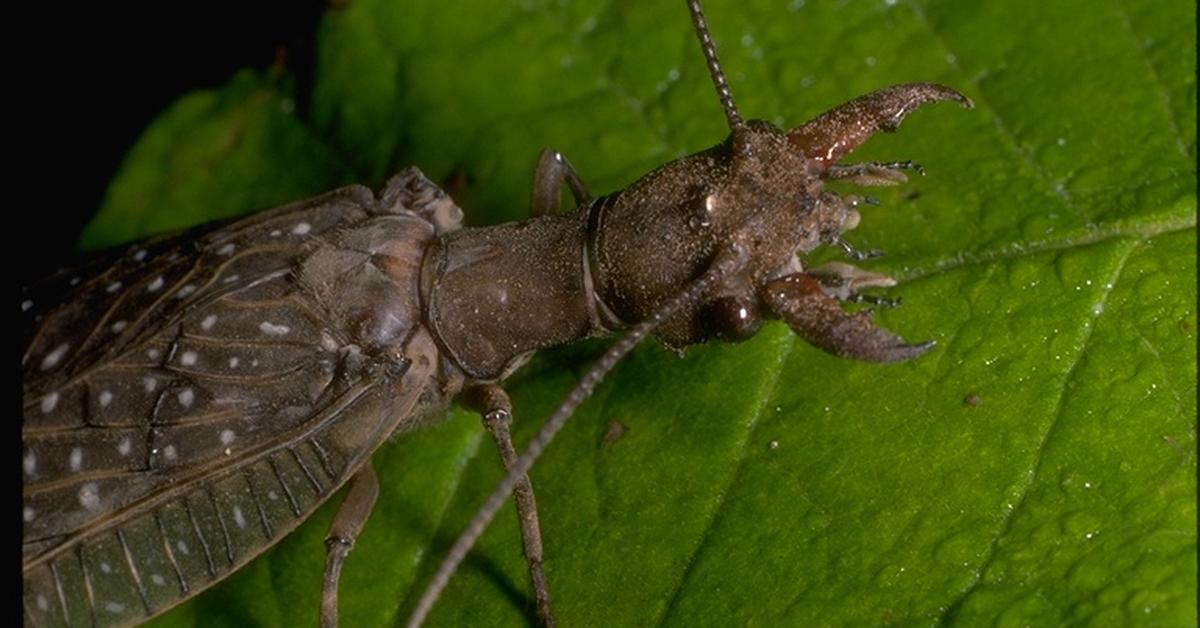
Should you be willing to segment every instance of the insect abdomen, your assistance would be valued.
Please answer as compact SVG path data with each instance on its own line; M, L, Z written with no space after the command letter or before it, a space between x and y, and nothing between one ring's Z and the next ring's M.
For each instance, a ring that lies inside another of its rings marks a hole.
M454 393L462 378L440 358L420 311L419 276L425 250L441 227L448 199L414 169L394 178L381 200L364 188L348 188L226 225L195 240L163 241L152 250L136 244L113 265L79 281L57 303L41 303L23 357L25 408L23 425L25 614L28 625L122 625L147 619L218 581L278 541L348 480L391 433L415 422ZM114 317L129 322L113 329Z

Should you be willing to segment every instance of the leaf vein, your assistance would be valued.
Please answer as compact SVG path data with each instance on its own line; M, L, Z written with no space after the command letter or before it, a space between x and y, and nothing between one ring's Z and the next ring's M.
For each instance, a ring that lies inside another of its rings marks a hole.
M774 378L767 387L769 391L755 409L747 427L747 432L736 458L738 465L730 477L730 481L720 491L710 517L697 543L687 558L686 565L675 588L671 591L668 601L662 613L656 621L648 623L664 627L676 609L686 584L716 527L716 523L722 518L728 495L736 484L743 471L750 443L757 428L771 403L779 395L779 387L782 381L783 366L787 361L796 345L795 335L789 335L788 343L779 354L775 367L771 369Z
M1026 475L1020 493L1002 516L997 532L990 541L985 554L972 575L971 580L961 593L951 602L944 606L945 610L938 618L938 624L944 626L953 624L960 609L979 587L984 575L996 558L1000 542L1010 531L1015 514L1021 509L1039 477L1049 441L1058 428L1063 416L1068 382L1075 376L1087 353L1087 349L1099 321L1098 316L1085 321L1085 328L1073 361L1063 374L1060 393L1055 400L1050 423L1044 432L1036 450L1037 454ZM1141 241L1134 240L1128 243L1124 250L1092 311L1105 311L1104 307L1119 281L1126 265L1134 252L1143 245Z

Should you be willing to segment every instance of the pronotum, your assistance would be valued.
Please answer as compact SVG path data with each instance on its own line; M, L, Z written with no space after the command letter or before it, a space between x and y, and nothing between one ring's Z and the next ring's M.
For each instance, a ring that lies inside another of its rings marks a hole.
M527 471L554 434L617 361L649 334L675 350L713 339L736 341L752 337L764 319L781 318L798 336L837 356L877 362L908 360L928 350L932 343L909 344L873 324L869 312L847 312L845 302L892 303L859 291L894 285L890 278L837 261L807 268L804 257L823 245L839 246L852 260L866 257L840 237L858 224L861 196L841 196L824 188L827 181L864 185L902 184L911 162L845 164L842 158L877 131L894 131L906 115L927 101L952 100L970 108L970 100L949 88L925 82L897 85L862 96L789 130L742 117L722 72L698 0L686 2L730 131L725 142L656 169L624 189L595 197L563 156L548 148L537 161L530 220L490 228L463 228L456 203L414 167L400 171L377 193L353 186L256 215L110 250L23 290L24 617L27 625L131 624L150 618L219 581L282 538L343 485L350 486L330 528L320 620L336 625L339 572L374 504L378 488L369 458L384 440L436 416L453 398L480 412L509 472L453 547L414 609L409 624L418 626L479 534L514 490L538 617L553 626L552 584L542 572L540 530ZM616 342L584 376L521 455L509 436L511 404L500 385L537 350L593 336L615 336ZM560 212L560 193L569 189L578 207Z

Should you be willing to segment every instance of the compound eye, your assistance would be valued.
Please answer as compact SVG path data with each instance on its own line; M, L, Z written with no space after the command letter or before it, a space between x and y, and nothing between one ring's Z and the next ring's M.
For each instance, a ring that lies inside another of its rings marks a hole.
M758 330L762 322L759 313L757 299L738 296L727 296L719 298L707 305L705 312L706 323L711 333L720 339L730 342L739 342L751 338Z

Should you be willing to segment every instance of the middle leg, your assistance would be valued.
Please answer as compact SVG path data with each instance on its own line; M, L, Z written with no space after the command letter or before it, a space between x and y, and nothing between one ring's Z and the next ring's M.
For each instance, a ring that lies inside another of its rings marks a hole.
M547 583L543 570L543 549L538 515L532 486L527 474L516 484L513 494L517 509L524 551L528 566L539 618L544 627L551 628L555 626ZM485 426L491 434L496 443L506 470L511 469L517 460L518 455L513 445L510 430L512 419L511 401L503 389L493 384L485 384L468 389L463 398L466 405L471 409L481 413Z

